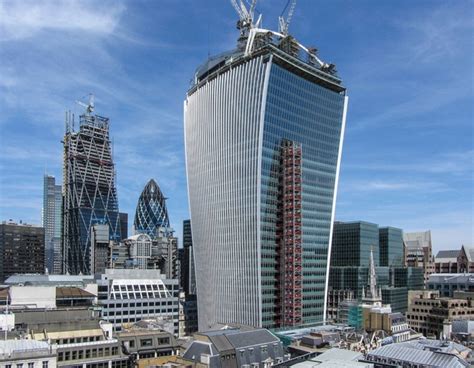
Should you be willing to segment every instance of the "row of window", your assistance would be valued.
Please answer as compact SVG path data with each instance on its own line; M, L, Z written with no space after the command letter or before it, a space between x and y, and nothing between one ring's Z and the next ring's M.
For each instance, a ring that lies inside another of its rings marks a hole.
M154 314L173 313L178 313L178 308L174 308L174 309L169 308L167 309L157 309L136 310L131 311L127 310L120 311L122 310L114 311L105 311L103 314L104 317L110 316L114 316L131 315Z
M58 352L58 361L80 360L101 357L105 357L118 355L118 347L114 346L115 347L96 348L76 350L72 351Z
M15 366L17 368L35 368L35 362L29 362L25 364L23 363L17 363ZM49 361L42 361L42 368L48 368L49 366ZM8 368L12 368L13 366L12 364L7 364L3 367Z
M134 303L134 302L129 303L123 302L125 303L117 303L103 304L104 309L105 308L128 308L154 306L164 306L166 305L171 306L178 301L158 301L154 302L150 301L151 302L138 302Z

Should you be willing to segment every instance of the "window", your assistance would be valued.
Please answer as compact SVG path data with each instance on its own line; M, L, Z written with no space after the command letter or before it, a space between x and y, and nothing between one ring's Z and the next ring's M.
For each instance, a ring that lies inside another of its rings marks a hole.
M152 343L152 339L142 339L140 340L140 344L142 347L146 347L154 345Z
M161 345L168 344L170 343L170 339L167 337L165 338L159 338L158 340L158 344Z
M23 364L21 363L17 364L16 365L17 368L22 368L23 366Z
M33 362L29 362L28 364L28 368L34 368L34 363Z
M130 340L129 343L129 347L131 348L135 347L135 341L134 340Z

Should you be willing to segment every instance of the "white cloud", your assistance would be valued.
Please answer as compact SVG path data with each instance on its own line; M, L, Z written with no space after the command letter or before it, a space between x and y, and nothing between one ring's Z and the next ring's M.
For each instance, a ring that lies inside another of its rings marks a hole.
M463 175L472 173L472 169L474 160L474 150L469 150L465 151L458 151L441 153L433 156L430 160L422 159L417 160L412 158L407 158L405 162L402 157L397 158L398 162L391 162L385 161L382 163L377 161L376 157L369 158L366 156L363 161L358 160L365 163L355 164L348 164L343 166L345 170L349 169L392 172L403 172L410 175L423 174L440 174Z
M64 1L52 0L41 1L41 2L28 0L26 1L4 1L0 2L0 17L2 21L0 24L0 40L16 40L30 37L43 30L64 31L76 31L89 32L106 35L113 33L118 23L119 19L125 8L123 4L119 2L108 2L68 0Z

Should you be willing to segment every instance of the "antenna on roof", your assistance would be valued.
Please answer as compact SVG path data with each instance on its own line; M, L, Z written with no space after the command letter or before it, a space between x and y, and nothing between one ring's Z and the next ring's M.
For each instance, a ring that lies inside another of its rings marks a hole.
M296 4L296 0L290 0L288 0L288 1L280 16L279 17L279 32L285 36L289 35L288 34L288 30L295 8ZM288 7L290 3L290 2L291 1L291 3L286 19L285 19L283 15Z

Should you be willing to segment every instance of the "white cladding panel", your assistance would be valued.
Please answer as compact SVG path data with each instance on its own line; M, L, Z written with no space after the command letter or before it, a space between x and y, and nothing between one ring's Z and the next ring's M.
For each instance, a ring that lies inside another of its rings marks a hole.
M185 100L185 134L188 193L191 217L193 245L196 272L199 318L199 330L204 331L230 323L238 323L261 327L260 245L258 216L260 210L259 197L259 150L261 111L264 106L263 95L266 69L270 66L270 62L265 63L261 56L224 72L204 85Z

